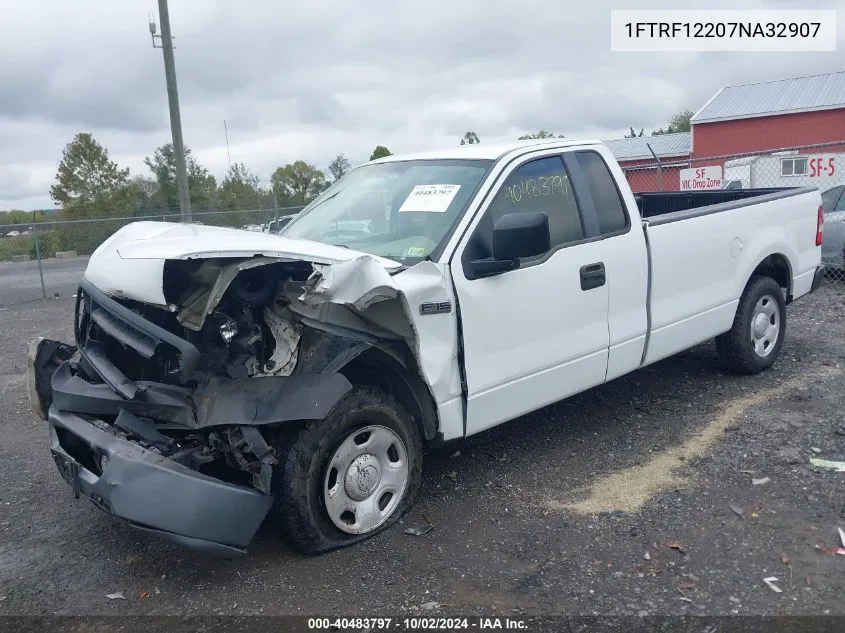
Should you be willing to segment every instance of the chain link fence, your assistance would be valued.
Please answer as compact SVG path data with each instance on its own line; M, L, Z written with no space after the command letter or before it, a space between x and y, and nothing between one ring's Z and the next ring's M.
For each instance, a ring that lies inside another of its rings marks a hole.
M0 225L0 306L40 299L67 296L74 293L79 279L84 271L89 256L103 241L122 227L132 222L146 221L182 222L182 216L177 212L152 215L127 215L119 217L101 217L72 220L46 220L40 217L32 223ZM192 212L190 223L235 228L242 230L277 233L303 206L253 210L200 212Z
M821 190L825 221L822 260L826 267L828 281L833 285L845 284L845 140L827 143L801 146L749 153L703 157L692 157L688 160L657 162L626 167L622 165L633 192L664 191L682 191L761 189L814 186Z

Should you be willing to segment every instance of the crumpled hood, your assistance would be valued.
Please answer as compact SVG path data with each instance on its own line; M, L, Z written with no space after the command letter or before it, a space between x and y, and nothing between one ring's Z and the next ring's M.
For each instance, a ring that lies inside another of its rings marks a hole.
M264 233L245 231L232 228L163 222L143 221L129 224L119 230L100 245L90 257L84 277L108 295L128 298L160 306L166 305L163 289L163 270L165 260L193 259L266 257L328 265L349 261L367 254L347 248ZM388 271L401 269L401 264L392 260L369 255Z

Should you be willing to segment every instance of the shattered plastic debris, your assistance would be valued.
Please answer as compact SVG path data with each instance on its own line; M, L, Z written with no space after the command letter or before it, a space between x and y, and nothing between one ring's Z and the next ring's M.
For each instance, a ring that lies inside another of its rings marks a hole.
M773 592L780 593L783 591L776 585L773 583L778 581L778 577L768 577L763 579L763 581Z
M682 593L688 592L696 587L696 582L690 580L681 582L678 588Z
M816 548L819 551L829 554L834 554L845 555L845 532L842 528L838 528L838 532L841 546L837 547L830 547L821 545L817 545Z
M744 517L744 513L743 509L735 505L731 504L730 503L729 507L738 517L742 518Z
M767 477L763 477L765 478L758 478L752 479L752 484L755 485L763 485L769 482L771 480Z
M845 472L845 461L833 461L816 458L811 458L810 461L812 465L823 468L831 469L837 472Z
M125 597L123 591L112 593L105 596L110 600L121 599L125 599Z
M140 592L139 593L139 599L144 600L150 597L150 592L145 591L142 591Z
M415 536L421 536L425 534L434 529L434 525L429 523L425 525L407 528L403 533Z

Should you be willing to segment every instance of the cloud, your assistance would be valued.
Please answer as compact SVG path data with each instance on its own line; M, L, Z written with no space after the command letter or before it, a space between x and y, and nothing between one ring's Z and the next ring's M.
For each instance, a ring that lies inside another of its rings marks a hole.
M301 157L323 168L341 151L356 163L367 159L374 145L384 144L396 153L456 144L465 131L476 130L483 143L509 139L541 127L571 137L616 138L632 127L650 130L664 125L675 111L698 108L723 85L839 70L838 53L772 54L614 53L609 50L609 10L619 4L608 0L562 5L539 0L494 0L340 3L329 0L297 0L281 3L270 0L179 0L170 6L184 137L198 159L220 178L228 165L223 122L227 122L232 160L244 162L266 182L276 167ZM136 173L147 173L142 160L171 138L161 50L152 48L146 13L155 3L98 3L96 12L62 0L41 0L38 12L23 4L7 7L0 53L7 62L0 67L0 208L52 207L48 191L64 146L78 131L89 131L108 148L113 158ZM646 2L644 8L699 8L693 0ZM784 0L746 0L742 8L794 6ZM735 8L735 2L712 0L708 8ZM825 0L813 8L836 7L834 0Z

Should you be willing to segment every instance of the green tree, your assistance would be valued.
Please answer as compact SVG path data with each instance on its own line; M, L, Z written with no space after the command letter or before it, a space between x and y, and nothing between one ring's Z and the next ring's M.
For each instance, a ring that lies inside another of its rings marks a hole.
M472 144L476 144L480 143L480 139L475 132L466 132L464 136L462 137L460 145Z
M333 181L339 180L351 167L350 162L343 153L337 155L335 159L329 164L328 169Z
M230 167L221 183L219 194L221 206L225 210L235 210L258 209L262 207L266 197L260 185L259 177L253 173L242 163L235 163Z
M135 212L135 216L142 216L155 214L160 208L158 197L159 190L159 186L157 181L148 177L140 175L136 175L130 181L129 186L133 193Z
M158 183L158 191L156 195L160 207L166 211L177 211L179 207L179 198L176 180L176 161L172 143L168 143L157 148L152 157L145 158L144 162L152 173ZM189 189L192 211L198 211L209 210L216 198L217 190L216 179L203 167L196 161L189 148L185 146L185 155Z
M555 134L544 129L542 129L535 133L525 135L518 137L518 140L543 139L548 138L564 138L564 134Z
M298 159L293 163L277 168L271 176L271 185L279 203L284 206L298 206L307 204L326 188L327 182L325 174L314 166Z
M42 222L48 219L46 214L43 210L35 211L13 210L0 212L0 226L4 226L25 224L29 225L35 222Z
M56 182L50 187L50 197L71 216L80 217L95 215L102 216L121 211L116 207L124 207L129 198L129 169L119 167L115 162L110 160L108 151L94 139L90 133L83 132L76 135L72 141L65 146L56 176Z
M379 145L373 150L369 160L374 160L382 158L393 154L386 147Z
M662 128L652 132L652 135L668 134L672 133L689 132L691 131L691 119L694 115L694 111L686 109L676 113L671 118L666 129Z

